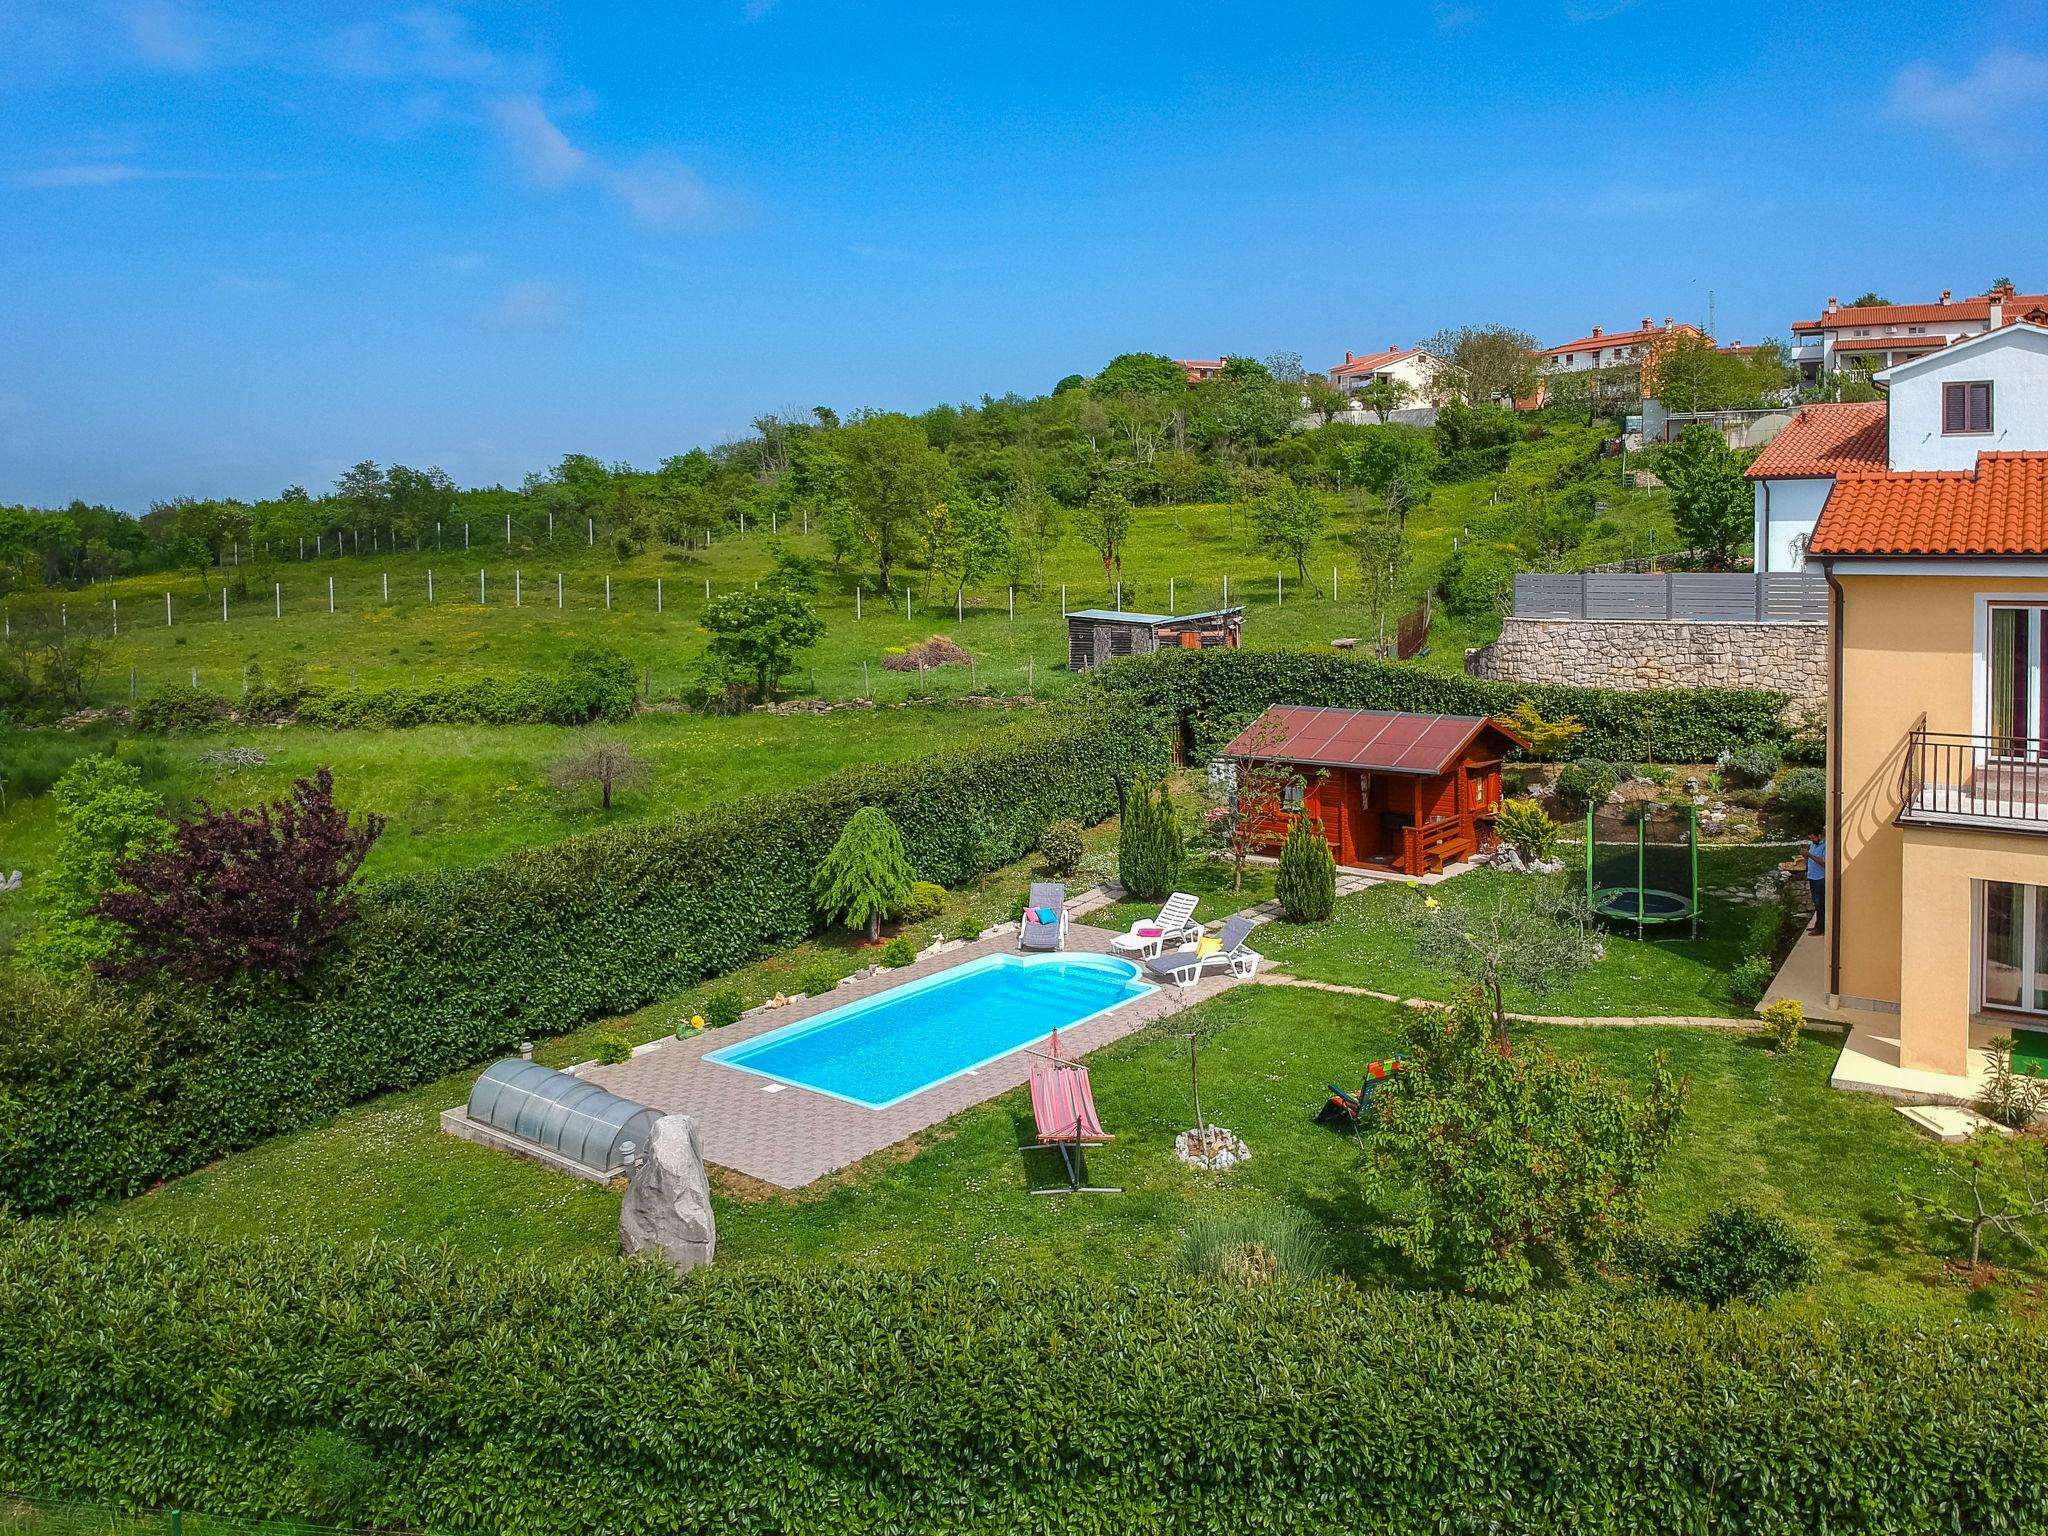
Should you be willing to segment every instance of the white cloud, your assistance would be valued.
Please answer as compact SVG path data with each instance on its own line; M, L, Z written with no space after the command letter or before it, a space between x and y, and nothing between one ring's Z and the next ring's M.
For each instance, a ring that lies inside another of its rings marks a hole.
M591 157L575 146L549 117L536 97L524 96L500 98L491 105L492 116L502 138L528 180L542 186L561 186L591 173L594 167Z
M1892 114L1904 120L1945 127L1973 127L2007 120L2015 114L2038 113L2048 99L2048 55L1997 49L1983 55L1969 71L1957 74L1925 60L1906 65L1895 75L1888 94Z
M174 0L132 0L120 7L119 14L135 52L154 67L188 72L204 68L212 61L213 47L201 23Z
M102 187L147 180L195 179L199 173L146 168L123 162L98 162L65 165L20 172L13 179L18 187L41 190L86 187Z
M602 186L622 207L633 222L651 228L694 226L710 222L720 212L720 199L695 170L673 155L652 151L625 165L616 165L575 145L534 96L501 97L491 104L491 115L502 139L527 180L542 187L557 187L588 180Z
M335 35L332 52L336 66L344 72L380 79L407 79L503 85L542 73L532 60L500 53L472 39L463 16L429 7L402 11L388 20L351 25Z
M567 323L573 306L574 293L564 285L546 282L524 282L511 285L504 290L488 318L491 329L514 333L533 333L559 329Z

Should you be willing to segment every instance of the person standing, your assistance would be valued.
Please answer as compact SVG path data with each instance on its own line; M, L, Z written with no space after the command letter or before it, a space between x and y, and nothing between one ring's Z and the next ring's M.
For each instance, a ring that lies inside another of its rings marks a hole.
M1827 842L1824 830L1809 835L1806 851L1806 877L1815 914L1813 933L1825 934L1826 911L1825 901Z

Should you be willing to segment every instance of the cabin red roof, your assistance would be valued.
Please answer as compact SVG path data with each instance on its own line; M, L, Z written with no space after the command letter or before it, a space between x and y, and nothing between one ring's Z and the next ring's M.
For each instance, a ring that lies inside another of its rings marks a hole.
M1272 705L1225 748L1226 757L1411 774L1434 774L1446 771L1481 732L1492 730L1513 746L1526 746L1518 735L1485 717Z
M1880 401L1806 405L1801 408L1790 424L1760 452L1745 473L1752 479L1819 477L1885 471L1888 462L1887 403Z
M1419 355L1421 348L1395 348L1370 356L1354 358L1330 369L1331 377L1371 373Z
M1811 556L2048 556L2048 452L1980 453L1975 470L1849 475L1836 482L1808 545Z

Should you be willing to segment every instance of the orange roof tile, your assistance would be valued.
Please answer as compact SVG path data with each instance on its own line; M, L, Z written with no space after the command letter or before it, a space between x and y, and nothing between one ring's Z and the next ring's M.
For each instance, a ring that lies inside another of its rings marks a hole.
M1667 326L1652 325L1621 332L1587 336L1574 341L1541 350L1539 355L1553 357L1584 350L1593 350L1638 343L1668 336L1700 335L1698 328L1683 321Z
M1814 319L1794 322L1791 328L1798 331L1937 322L1980 323L1988 320L1991 297L1987 294L1941 303L1909 305L1841 306ZM2048 295L2005 294L2002 307L2007 324L2030 308L2048 305Z
M1374 372L1420 354L1421 348L1396 348L1366 357L1359 357L1333 367L1330 371L1332 376L1368 373Z
M1850 475L1837 480L1810 541L1810 556L2048 556L2048 452L1981 453L1975 470Z
M1746 471L1749 478L1807 478L1886 470L1888 460L1887 403L1881 401L1807 405L1801 408L1790 424L1762 450Z
M1837 352L1886 350L1899 351L1936 349L1949 344L1946 337L1924 333L1916 335L1840 339L1833 343Z

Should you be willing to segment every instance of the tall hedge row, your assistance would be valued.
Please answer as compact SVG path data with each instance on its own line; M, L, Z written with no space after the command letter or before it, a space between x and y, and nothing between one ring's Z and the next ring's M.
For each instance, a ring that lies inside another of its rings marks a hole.
M1116 661L1087 678L1086 690L1125 709L1143 710L1180 731L1194 755L1211 756L1259 712L1273 703L1493 716L1503 714L1524 699L1533 700L1547 719L1575 715L1588 729L1574 742L1575 755L1633 762L1701 762L1742 747L1769 746L1782 750L1788 739L1782 694L1751 690L1622 690L1508 684L1443 674L1336 653L1175 649Z
M1024 855L1053 820L1099 821L1116 810L1114 778L1161 770L1166 743L1149 718L1066 706L1031 713L957 750L831 776L808 787L657 822L626 825L512 855L485 866L406 879L369 891L359 916L299 994L163 991L146 1007L138 994L15 986L0 997L0 1201L29 1212L125 1194L370 1095L434 1078L537 1036L631 1009L806 938L816 929L810 875L857 808L876 804L899 826L919 876L953 886ZM96 1105L95 1124L80 1123L78 1105Z
M852 1269L707 1271L681 1283L652 1264L477 1264L390 1249L354 1253L127 1238L41 1223L0 1240L0 1484L43 1495L256 1516L304 1510L293 1464L308 1431L347 1435L379 1470L338 1518L447 1532L559 1533L1210 1532L1730 1533L1985 1533L2038 1531L2048 1510L2048 1341L2038 1329L1787 1321L1739 1307L1716 1314L1664 1302L1637 1310L1548 1301L1520 1308L1360 1292L1342 1281L1244 1291L1193 1281L1078 1282L1014 1270L989 1278Z

